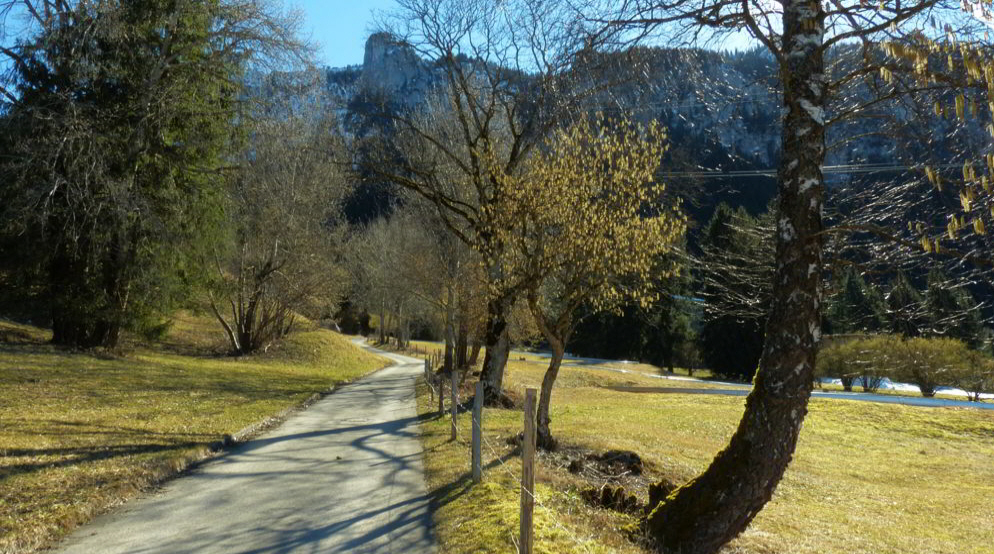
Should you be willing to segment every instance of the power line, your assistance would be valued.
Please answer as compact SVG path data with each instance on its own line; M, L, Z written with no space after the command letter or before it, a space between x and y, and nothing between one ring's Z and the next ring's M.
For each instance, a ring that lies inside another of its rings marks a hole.
M915 166L888 164L848 164L842 165L822 166L822 174L829 175L863 174L883 172L910 172L918 170L921 166ZM777 177L778 169L766 168L765 169L730 171L713 170L707 171L665 172L660 174L661 177L679 178L684 177L717 178L752 177ZM942 164L933 167L940 169L957 169L962 168L962 164Z

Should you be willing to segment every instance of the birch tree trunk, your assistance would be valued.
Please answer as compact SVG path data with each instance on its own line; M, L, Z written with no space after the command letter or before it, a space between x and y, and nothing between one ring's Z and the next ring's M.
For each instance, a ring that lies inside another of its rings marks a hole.
M820 167L824 159L824 115L825 83L823 53L824 12L818 0L787 0L783 16L783 57L779 63L784 92L784 109L777 226L777 259L771 314L766 329L766 341L755 382L742 419L728 446L719 453L704 473L669 496L648 516L648 529L668 551L684 554L712 554L744 530L771 497L792 457L811 392L816 345L820 335L819 281L822 267L821 221L823 181Z

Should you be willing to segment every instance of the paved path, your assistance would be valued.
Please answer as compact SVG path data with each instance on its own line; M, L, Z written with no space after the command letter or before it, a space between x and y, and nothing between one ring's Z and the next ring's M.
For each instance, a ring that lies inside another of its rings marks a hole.
M185 476L168 482L161 492L135 502L78 530L56 551L65 554L144 553L376 553L432 553L436 552L421 461L422 449L418 435L414 382L423 369L423 361L381 352L398 363L343 388L286 421L280 428L238 447Z
M907 405L925 407L955 407L988 410L994 410L994 404L954 400L937 398L913 397L856 392L830 391L815 391L811 392L813 398L822 398ZM753 387L746 385L735 385L736 388L708 388L609 386L604 388L621 392L721 395L746 397ZM605 368L598 368L613 371L617 370Z

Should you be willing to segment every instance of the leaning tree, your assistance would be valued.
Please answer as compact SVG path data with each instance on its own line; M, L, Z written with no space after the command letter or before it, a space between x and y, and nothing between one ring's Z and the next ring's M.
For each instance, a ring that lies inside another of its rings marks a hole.
M928 88L956 87L958 80L941 78L964 72L976 82L994 82L994 69L986 58L970 53L986 42L981 24L969 11L985 11L983 3L932 0L864 2L860 1L787 0L781 3L753 1L624 0L612 2L595 0L580 3L591 25L628 29L633 40L648 36L663 36L688 44L719 40L735 32L746 33L767 48L777 67L782 110L776 229L776 260L770 313L760 365L740 423L728 444L701 475L669 495L648 515L647 528L667 550L684 553L713 553L744 530L771 497L793 455L810 396L821 317L824 228L823 219L826 134L831 128L835 144L860 127L853 122L879 117L880 106L893 105ZM980 185L965 193L964 208L979 195ZM958 217L950 226L950 236L969 223ZM937 52L949 60L946 68L929 59ZM964 112L964 99L956 98L956 112ZM951 47L965 39L970 48ZM829 50L845 54L830 59ZM983 181L964 170L973 181Z

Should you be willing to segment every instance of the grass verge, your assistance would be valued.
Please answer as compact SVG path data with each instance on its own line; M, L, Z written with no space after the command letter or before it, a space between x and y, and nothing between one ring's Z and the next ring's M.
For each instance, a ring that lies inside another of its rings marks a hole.
M775 496L747 531L724 550L729 554L803 553L850 554L944 553L989 554L994 551L994 465L994 412L959 408L930 408L817 399L812 400L794 459ZM567 447L604 451L611 449L633 450L643 458L650 476L681 483L702 471L735 430L744 406L744 398L676 394L634 394L603 389L627 380L639 385L643 378L564 366L552 402L552 430ZM469 416L460 417L460 440L449 442L449 419L432 419L433 406L423 385L419 390L419 408L426 418L423 428L428 483L436 502L435 517L442 549L447 554L513 551L512 537L517 536L517 477L521 472L516 451L504 440L522 429L520 410L489 410L485 411L484 484L473 486L469 480ZM633 517L586 505L578 493L585 484L562 468L561 457L541 457L537 478L542 507L536 508L536 551L551 553L582 552L645 552L627 538L624 528L634 521ZM524 386L538 387L544 368L532 363L511 363L504 379L508 392L519 397Z
M180 314L163 344L138 346L126 355L74 353L45 345L45 331L0 321L0 381L5 385L0 390L0 553L29 552L42 548L98 514L135 496L206 456L219 439L307 401L310 397L387 365L387 361L356 347L341 335L313 327L291 335L279 348L262 355L234 358L208 354L222 349L219 330L211 320Z

